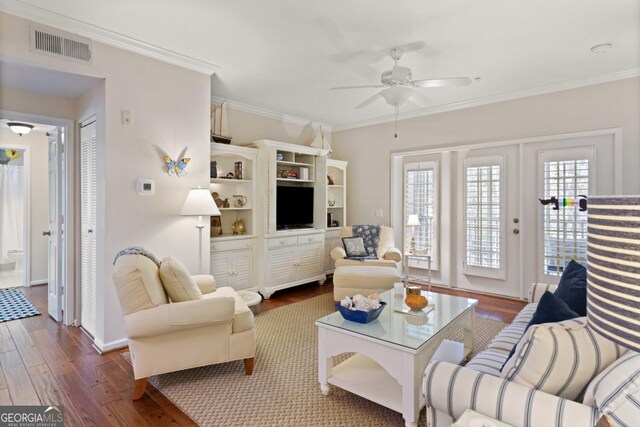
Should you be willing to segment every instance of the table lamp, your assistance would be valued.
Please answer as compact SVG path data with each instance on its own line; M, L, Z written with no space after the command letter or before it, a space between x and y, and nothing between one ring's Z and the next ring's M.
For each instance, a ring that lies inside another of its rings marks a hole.
M190 189L179 215L186 216L198 216L198 222L195 227L199 230L199 274L203 274L202 237L202 231L205 225L202 221L202 216L218 216L221 214L212 197L208 189L204 188Z
M412 228L412 234L411 238L409 251L411 254L415 253L416 249L416 244L415 227L421 225L419 218L417 214L409 214L407 222L407 226L411 226Z
M588 262L587 297L587 321L591 328L608 339L636 352L640 351L640 196L589 196L587 251Z

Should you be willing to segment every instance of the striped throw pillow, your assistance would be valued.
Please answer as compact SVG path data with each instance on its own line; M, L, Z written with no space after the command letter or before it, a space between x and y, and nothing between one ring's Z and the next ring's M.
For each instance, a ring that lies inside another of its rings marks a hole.
M640 352L629 351L600 373L590 384L585 393L583 404L598 408L600 415L605 415L620 425L636 425L640 419Z
M626 352L624 348L603 337L589 328L585 316L561 322L532 326L525 334L518 344L514 356L509 359L502 370L501 377L514 382L561 397L574 400L581 396L587 386L595 376Z

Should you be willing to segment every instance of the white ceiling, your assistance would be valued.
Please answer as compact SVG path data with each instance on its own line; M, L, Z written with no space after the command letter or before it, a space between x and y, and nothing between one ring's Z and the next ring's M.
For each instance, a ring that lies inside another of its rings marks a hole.
M640 0L432 0L428 1L336 0L313 1L277 0L185 0L181 1L131 0L21 0L26 3L154 45L221 66L212 79L212 91L214 95L257 107L333 125L351 123L389 115L394 110L380 99L365 109L355 110L355 106L375 93L377 89L356 89L348 91L328 91L332 86L376 84L383 70L389 69L393 62L383 54L391 47L421 40L427 45L421 51L405 54L401 64L412 68L414 79L454 76L482 77L480 81L468 87L421 89L426 98L421 107L442 106L514 93L530 93L532 89L561 85L569 82L606 80L611 75L637 75L640 71ZM601 43L613 43L613 50L603 55L592 55L589 47ZM408 105L404 111L421 108Z

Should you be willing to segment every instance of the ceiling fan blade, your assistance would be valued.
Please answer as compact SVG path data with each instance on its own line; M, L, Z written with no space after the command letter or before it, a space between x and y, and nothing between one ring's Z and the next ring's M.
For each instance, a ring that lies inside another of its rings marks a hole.
M347 89L366 88L383 88L386 86L382 85L355 85L357 86L353 86L333 87L328 90L338 90Z
M440 87L463 86L467 86L472 83L472 79L465 77L456 77L452 78L442 78L432 79L414 80L411 82L414 87Z
M369 105L379 98L380 97L380 93L374 95L355 107L357 109L363 108Z
M397 46L395 46L404 50L404 52L408 52L415 51L423 49L426 45L427 44L423 41L414 41L416 42L412 42Z

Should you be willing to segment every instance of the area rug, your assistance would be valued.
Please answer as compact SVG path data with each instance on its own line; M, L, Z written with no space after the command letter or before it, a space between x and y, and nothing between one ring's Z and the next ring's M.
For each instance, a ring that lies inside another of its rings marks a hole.
M149 381L201 426L375 426L404 426L404 421L401 414L333 386L328 397L322 396L317 377L317 330L315 320L335 310L332 293L328 293L304 301L261 313L256 317L257 349L253 376L245 376L243 362L239 361L193 369L152 377ZM501 322L476 317L474 324L475 342L474 352L484 349L488 343L506 324ZM450 339L462 341L462 329L450 335ZM426 425L423 409L419 426Z
M0 323L2 322L39 315L41 314L36 308L24 295L18 288L0 289Z

